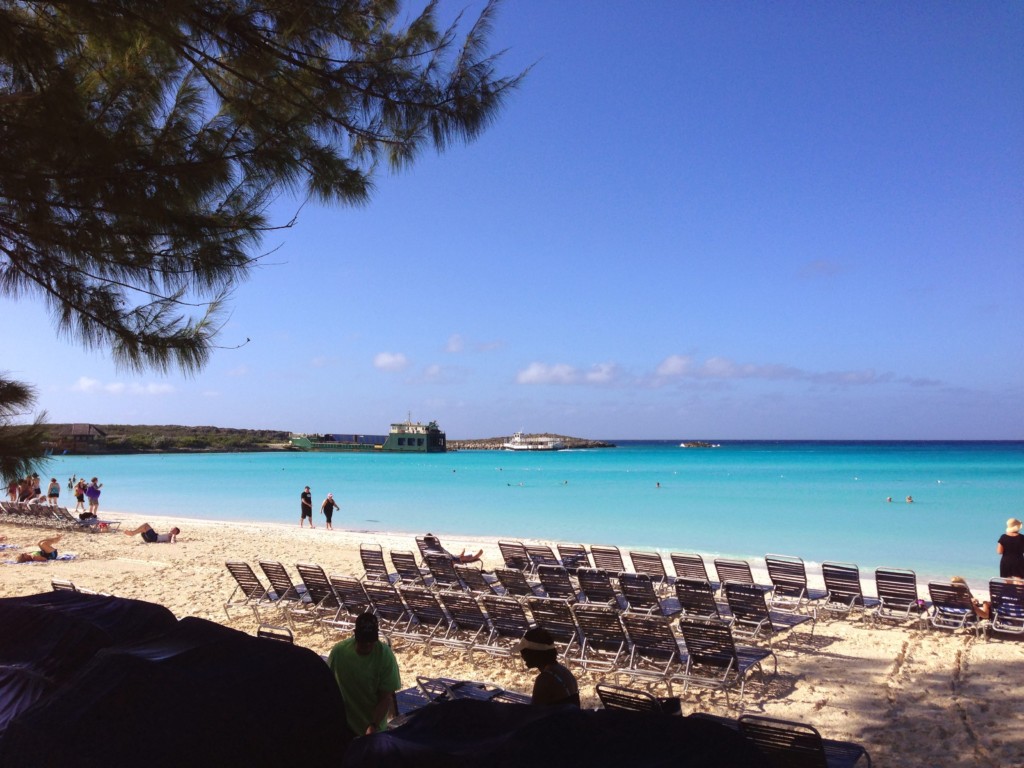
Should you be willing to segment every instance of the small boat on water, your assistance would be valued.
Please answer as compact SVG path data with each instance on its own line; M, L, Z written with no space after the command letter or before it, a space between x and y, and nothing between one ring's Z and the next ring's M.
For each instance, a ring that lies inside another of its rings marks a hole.
M685 441L680 443L679 447L684 448L716 448L720 447L720 444L703 441Z
M557 438L544 436L527 436L521 432L516 432L509 440L502 445L502 450L521 451L555 451L565 449L565 444Z
M446 436L439 428L435 421L425 424L408 421L391 424L389 435L327 434L293 434L290 439L291 446L308 451L346 452L366 452L429 453L447 451Z

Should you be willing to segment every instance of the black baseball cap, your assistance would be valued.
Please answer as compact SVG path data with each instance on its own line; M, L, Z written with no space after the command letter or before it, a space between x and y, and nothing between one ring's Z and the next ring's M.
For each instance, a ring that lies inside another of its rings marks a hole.
M355 623L354 636L357 643L364 644L376 643L379 639L379 626L377 618L374 614L368 613L364 613L357 618Z

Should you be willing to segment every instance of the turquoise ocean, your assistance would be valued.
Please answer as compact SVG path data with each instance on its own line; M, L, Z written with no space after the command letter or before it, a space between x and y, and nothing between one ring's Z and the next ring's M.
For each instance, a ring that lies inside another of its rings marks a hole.
M979 583L999 574L995 545L1008 517L1024 517L1024 442L724 442L718 449L680 448L678 442L618 441L616 448L542 453L466 451L430 455L286 453L185 454L55 457L45 470L63 481L62 503L70 496L65 488L69 476L98 476L103 484L101 510L173 517L297 524L302 486L311 485L316 510L327 492L333 492L342 509L335 516L335 527L357 530L541 539L757 559L771 553L801 556L810 565L826 560L857 563L863 572L881 566L914 569L921 580L959 574Z

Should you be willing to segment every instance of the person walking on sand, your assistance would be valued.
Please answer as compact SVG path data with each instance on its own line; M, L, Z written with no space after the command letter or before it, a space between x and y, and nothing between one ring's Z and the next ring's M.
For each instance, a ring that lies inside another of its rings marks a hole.
M328 493L321 506L321 511L326 519L325 525L327 530L333 530L332 525L332 518L334 510L341 508L334 499L333 493Z
M316 527L313 524L313 515L311 491L309 486L305 486L300 495L300 528L302 527L307 517L308 517L311 529Z
M1001 555L1000 566L1000 578L1024 578L1024 537L1020 533L1022 522L1015 518L1011 518L1006 521L1006 531L998 540L996 553Z

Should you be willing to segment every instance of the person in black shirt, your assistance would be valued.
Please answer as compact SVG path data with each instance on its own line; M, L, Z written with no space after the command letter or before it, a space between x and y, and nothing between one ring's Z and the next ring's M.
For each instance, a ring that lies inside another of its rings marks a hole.
M300 496L300 507L301 511L300 518L300 529L308 516L311 528L314 528L313 521L313 513L311 492L309 486L306 486Z

